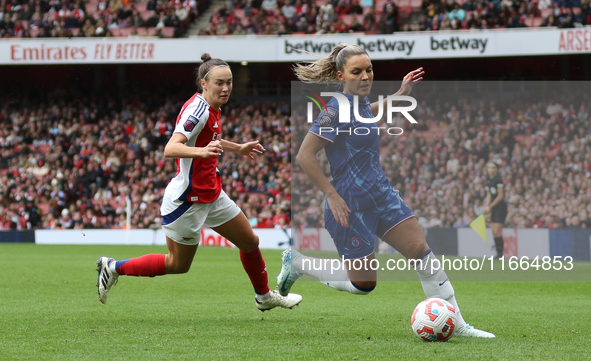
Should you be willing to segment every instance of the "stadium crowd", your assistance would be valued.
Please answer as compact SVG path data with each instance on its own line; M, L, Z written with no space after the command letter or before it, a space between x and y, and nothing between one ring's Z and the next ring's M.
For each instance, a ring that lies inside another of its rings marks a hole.
M195 20L209 6L210 0L171 0L167 1L153 0L138 2L134 0L18 0L0 0L0 38L11 37L105 37L123 35L148 35L163 36L163 29L168 28L173 30L172 36L181 36Z
M165 187L176 172L175 160L163 157L164 147L170 137L179 110L191 91L173 96L138 90L119 99L108 95L83 96L75 93L55 92L47 94L44 100L4 94L0 106L0 229L126 228L126 203L129 196L131 203L131 226L141 228L159 228L161 221L159 208ZM224 189L246 213L252 225L256 227L287 227L290 222L290 141L288 105L275 103L250 104L233 101L224 110L222 121L225 139L241 142L259 139L268 151L254 160L225 153L220 160Z
M480 101L457 97L444 102L421 102L415 112L422 128L411 128L400 118L406 134L393 140L385 134L381 140L382 165L386 174L425 227L465 227L483 211L485 195L485 162L496 160L506 185L505 198L509 206L507 227L591 227L591 136L586 130L591 128L591 95L583 93L575 98L557 95L550 100ZM52 92L41 99L3 94L0 109L0 229L45 228L124 228L126 224L126 198L131 197L131 227L158 228L161 222L159 208L164 189L176 170L173 160L163 158L163 149L170 136L179 109L190 91L164 95L138 90L123 96L103 95L85 96L75 92ZM323 197L296 165L292 176L292 136L299 139L308 124L297 115L291 120L289 102L249 102L236 99L223 109L224 138L238 143L258 138L268 151L254 160L225 152L219 161L225 191L235 200L254 227L321 226L323 217Z
M465 227L484 211L486 176L485 170L486 162L492 159L500 165L500 171L505 183L505 197L509 211L505 227L536 228L591 227L591 133L591 97L586 91L576 97L557 94L547 100L509 101L505 100L485 101L458 96L443 103L435 100L421 102L415 112L422 128L429 123L429 131L423 131L399 117L397 124L407 132L396 139L384 134L381 139L381 163L386 175L400 192L409 207L414 211L423 227ZM299 167L295 167L293 178L293 225L322 226L324 196L308 180ZM301 139L306 126L294 130L294 139ZM294 120L294 125L305 124L305 119ZM324 158L325 174L330 175L328 166Z
M423 8L417 22L405 25L405 30L419 31L428 30L488 29L495 28L516 28L534 26L554 26L562 28L571 28L591 24L591 9L589 0L526 0L520 1L504 0L500 1L496 0L490 1L481 0L451 1L423 0Z
M367 0L262 0L228 0L212 14L210 27L202 31L201 35L244 35L248 34L281 35L297 33L304 34L315 34L361 32L373 34L387 34L399 31L412 31L511 28L535 26L555 26L563 28L570 28L591 24L591 0L516 0L491 1L485 0L423 0L415 9L411 6L398 6L394 0L381 1Z
M404 2L387 0L227 0L211 15L209 27L201 30L200 35L236 35L259 34L263 35L310 34L361 32L372 34L388 34L398 31L412 31L508 28L536 26L554 26L562 28L572 28L591 24L591 0L421 0ZM210 0L153 0L136 2L132 0L0 0L0 37L91 37L142 35L161 35L164 28L174 29L173 36L181 36L195 20L210 4Z

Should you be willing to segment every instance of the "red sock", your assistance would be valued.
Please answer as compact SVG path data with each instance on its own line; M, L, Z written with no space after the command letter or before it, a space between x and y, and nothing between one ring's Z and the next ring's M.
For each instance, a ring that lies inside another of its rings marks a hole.
M259 248L256 249L256 250L249 253L244 253L240 250L240 258L244 268L249 277L254 288L257 294L265 294L269 292L267 271L265 263Z
M140 257L122 261L116 261L116 271L119 275L142 276L146 276L153 277L165 274L165 254L149 254Z

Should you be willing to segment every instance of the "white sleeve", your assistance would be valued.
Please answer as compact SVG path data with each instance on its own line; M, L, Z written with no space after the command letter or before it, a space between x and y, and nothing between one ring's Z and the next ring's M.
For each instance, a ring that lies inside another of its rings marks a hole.
M180 115L180 118L175 127L174 133L180 133L186 136L188 140L198 135L205 125L209 117L209 105L204 101L197 101L192 103L184 109Z

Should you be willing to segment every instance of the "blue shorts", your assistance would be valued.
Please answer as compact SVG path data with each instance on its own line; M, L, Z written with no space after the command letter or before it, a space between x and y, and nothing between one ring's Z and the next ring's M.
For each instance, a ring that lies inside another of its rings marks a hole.
M333 239L338 252L341 258L352 259L361 258L369 255L374 252L374 245L376 236L381 238L390 230L405 220L415 216L411 209L407 206L400 196L398 190L391 190L375 207L349 213L349 228L344 227L335 220L326 200L324 216L325 222L325 227Z

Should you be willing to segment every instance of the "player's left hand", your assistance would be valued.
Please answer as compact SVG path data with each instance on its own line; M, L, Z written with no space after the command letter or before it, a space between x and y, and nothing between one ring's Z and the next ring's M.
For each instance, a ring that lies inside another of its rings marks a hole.
M490 206L486 206L484 209L484 213L489 213L491 211L491 207Z
M411 92L413 86L417 83L423 80L423 76L425 73L422 67L419 68L410 72L403 78L403 82L399 93L402 95L409 95Z
M267 150L259 143L259 139L255 141L249 142L241 145L240 149L238 153L238 154L243 155L247 155L252 159L254 159L253 153L257 154L261 154Z

